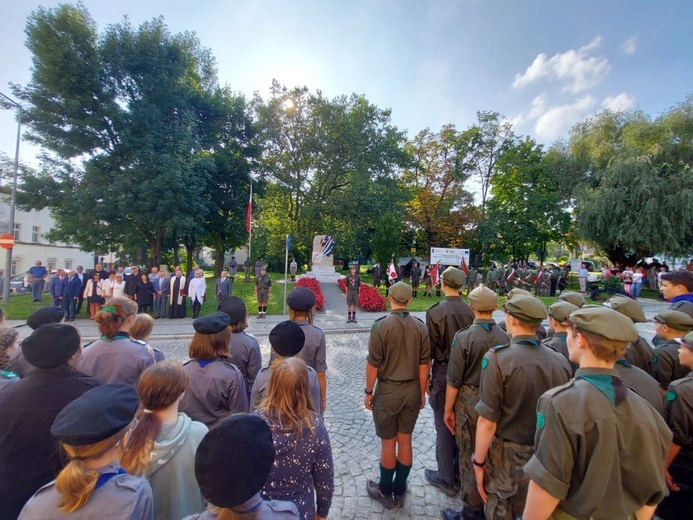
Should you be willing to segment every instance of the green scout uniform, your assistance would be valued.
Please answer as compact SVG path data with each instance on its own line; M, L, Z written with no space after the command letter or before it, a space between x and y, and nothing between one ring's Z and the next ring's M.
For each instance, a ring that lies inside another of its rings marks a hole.
M467 295L476 288L477 282L477 269L471 268L467 274L466 280L467 290Z
M626 351L625 358L627 360L633 365L641 369L649 374L653 374L653 364L654 352L648 343L642 336L638 336L638 341L629 343Z
M416 266L411 267L410 275L410 279L412 288L415 292L417 289L420 284L421 276L421 271L420 267Z
M378 369L378 378L374 393L373 411L376 433L381 439L393 439L398 433L412 434L420 409L421 397L419 382L419 366L428 364L430 360L430 349L427 329L423 322L405 311L393 311L388 315L375 321L371 330L367 360L370 364Z
M567 344L567 332L555 332L552 336L542 341L542 345L546 346L563 355L570 364L572 375L578 369L579 365L570 361L569 358L569 354Z
M477 517L480 517L483 510L483 504L477 488L474 470L470 460L474 451L478 414L474 408L479 400L479 387L481 376L481 367L483 358L490 348L503 344L507 344L510 338L495 323L493 319L475 319L471 326L454 334L447 372L447 384L459 390L455 404L456 428L456 439L459 450L459 463L462 498L465 510L478 512Z
M498 270L494 267L491 267L487 274L487 284L490 290L497 292L498 288L498 284L499 274Z
M674 340L668 340L655 349L655 354L653 358L653 376L666 391L671 381L686 377L691 370L681 364L678 355L678 351L680 344Z
M672 382L666 395L665 418L673 434L673 443L681 447L680 451L669 467L669 472L676 483L681 487L681 491L671 493L660 505L657 510L657 516L667 520L671 520L690 517L693 510L693 372L686 377Z
M540 399L537 407L536 452L524 468L525 474L560 502L552 517L556 519L619 519L634 518L634 513L643 506L657 504L667 493L662 470L671 436L661 416L643 399L625 387L614 369L580 368L571 382L548 391Z
M255 284L257 288L257 292L258 302L259 305L267 305L269 296L269 291L272 284L271 279L269 275L265 274L266 275L260 275L256 277Z
M539 343L536 336L519 335L512 338L511 344L493 348L483 357L480 387L480 399L475 408L480 416L497 423L497 430L489 451L485 487L489 498L485 508L486 518L498 519L503 518L512 519L522 514L526 499L529 482L529 477L523 473L522 468L532 455L536 420L536 404L543 393L570 380L572 373L568 362L563 356Z
M347 306L358 306L358 297L360 289L360 284L361 282L359 274L350 274L346 277L347 297Z
M621 359L616 362L615 367L619 376L625 385L631 390L650 403L657 411L660 415L664 416L664 399L659 384L652 376L636 366L632 364L626 359Z

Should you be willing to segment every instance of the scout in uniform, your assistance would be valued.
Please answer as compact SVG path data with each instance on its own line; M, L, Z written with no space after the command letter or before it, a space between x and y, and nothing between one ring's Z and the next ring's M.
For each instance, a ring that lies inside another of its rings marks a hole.
M425 479L451 497L457 494L456 483L458 474L457 463L458 451L454 434L449 431L444 421L447 369L453 337L457 332L470 326L474 320L474 314L468 304L463 301L459 295L459 290L464 286L465 276L462 271L454 267L448 267L441 275L442 288L446 299L434 305L426 312L426 319L432 360L429 404L433 410L436 433L436 456L437 470L425 469Z
M665 520L676 520L690 517L693 507L693 372L689 372L686 377L672 382L666 395L665 418L673 435L673 440L670 446L666 462L666 480L671 494L657 507L657 516ZM681 341L679 356L681 364L687 368L693 370L693 333L688 333Z
M259 276L256 276L255 285L255 293L258 303L258 319L265 319L268 302L271 294L271 290L272 282L269 275L268 275L264 266L259 269Z
M51 434L60 442L70 461L53 482L41 487L27 503L18 517L22 520L115 518L138 520L150 520L154 518L152 490L146 479L130 475L120 468L118 461L120 452L124 449L130 432L136 424L133 420L139 404L137 391L130 385L101 385L86 392L66 406L57 416L51 428Z
M567 302L557 301L549 307L549 329L552 333L550 337L542 341L542 344L550 348L563 355L570 363L573 375L579 366L569 361L569 356L566 339L567 337L567 328L563 323L568 316L574 311L579 308Z
M392 313L374 322L370 335L366 369L365 407L373 412L376 434L381 440L380 467L380 481L367 480L367 493L387 509L403 506L406 489L406 482L412 466L412 433L420 410L424 405L429 372L430 352L428 332L424 323L409 314L407 307L411 299L411 287L401 281L391 286L389 297Z
M432 280L430 272L430 266L426 266L424 270L423 280L425 288L423 294L424 298L428 293L429 298L432 297Z
M250 403L250 394L256 377L262 367L262 358L260 345L256 337L246 332L248 326L246 305L240 298L232 296L219 303L217 311L226 313L229 317L229 326L231 333L229 343L229 357L227 361L233 364L241 371L245 384L248 401Z
M483 503L478 491L471 458L474 451L478 414L475 409L479 399L479 389L482 359L491 347L508 343L510 339L496 324L492 316L493 311L497 308L498 298L497 294L482 284L469 294L469 301L475 317L473 324L467 328L456 333L453 340L447 371L447 383L444 418L446 426L455 434L459 452L459 470L463 507L460 513L447 508L441 512L445 520L483 520Z
M361 281L355 266L351 266L350 273L346 278L346 289L345 296L348 308L348 316L347 323L357 323L355 316L356 312L356 307L358 304L358 296L359 294Z
M656 334L663 341L656 347L653 359L653 376L664 390L667 390L670 382L685 377L691 371L680 363L678 353L680 344L678 340L693 328L693 318L683 312L667 309L661 311L654 317Z
M663 467L671 435L662 418L647 402L625 386L614 369L614 363L623 356L628 343L637 340L637 332L630 319L610 309L601 307L587 307L571 313L569 319L568 346L571 358L580 365L574 379L567 384L549 390L539 400L536 416L535 453L523 469L531 480L523 519L528 520L568 520L592 518L620 519L651 518L655 507L666 495Z
M643 337L639 335L637 341L630 343L626 351L625 358L630 364L635 366L652 375L652 361L654 357L654 351ZM628 297L616 295L609 299L604 305L626 316L631 319L633 323L641 323L648 322L640 304L635 300Z
M582 308L585 304L585 299L583 295L577 292L573 291L562 291L558 298L561 301L566 301L579 308Z
M487 282L488 288L494 291L494 292L498 292L498 285L499 273L497 269L495 264L491 264L491 266L487 273Z
M298 268L298 265L295 259L292 256L292 260L289 267L289 271L291 276L291 282L295 282L296 280L296 276Z
M516 295L504 303L505 321L508 332L512 339L510 344L493 348L483 358L480 385L480 399L475 409L479 414L473 462L479 492L485 504L485 518L511 520L522 514L524 507L529 479L521 469L534 452L533 446L536 420L536 406L540 397L545 391L569 381L572 374L568 361L561 355L551 349L540 344L536 336L536 329L547 316L547 309L541 301L532 296Z
M373 278L373 285L375 288L379 288L381 284L382 273L382 269L380 265L380 263L376 263L373 268L372 272Z
M468 272L466 277L465 284L467 287L467 296L476 288L477 270L474 268L470 268Z
M421 278L421 270L419 266L418 262L414 262L410 272L410 279L413 293L413 297L417 297L418 288L420 284Z
M270 474L275 457L275 451L270 428L264 420L254 415L239 414L228 418L207 433L198 447L195 456L195 473L201 492L208 502L207 510L203 513L186 517L184 520L216 520L227 509L234 513L233 518L244 518L251 513L256 520L296 520L300 518L296 505L290 501L263 500L260 493Z
M269 340L272 350L271 358L277 360L298 355L304 347L306 336L303 328L296 323L287 320L278 324L270 331ZM255 411L263 398L270 381L273 362L269 366L261 369L255 381L251 392L250 405L250 412ZM321 396L321 390L319 380L315 370L309 366L308 370L312 404L317 414L322 415Z
M190 344L188 354L191 359L184 364L184 369L189 379L188 387L180 403L180 411L185 413L195 420L203 423L211 428L220 420L231 414L248 412L248 398L242 373L236 366L229 362L229 342L231 334L229 327L230 320L229 315L223 312L216 312L197 319L193 323L195 334Z
M251 262L249 258L246 258L243 265L244 267L244 283L248 283L250 279L251 267Z
M521 295L528 296L533 296L530 292L519 288L515 288L509 292L506 296L507 300L509 300L515 296ZM536 330L536 336L539 342L544 341L549 335L547 331L543 325L540 323ZM507 333L506 324L503 320L499 325L503 331Z
M663 298L671 303L670 309L686 313L693 318L693 271L678 271L664 272L660 274L660 290ZM667 343L656 335L653 339L653 343L656 348L661 343Z

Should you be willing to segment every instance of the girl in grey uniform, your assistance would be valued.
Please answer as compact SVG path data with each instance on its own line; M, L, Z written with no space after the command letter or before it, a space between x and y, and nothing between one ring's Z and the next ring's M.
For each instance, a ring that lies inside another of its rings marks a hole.
M134 385L144 370L155 362L155 352L145 342L131 338L129 332L135 321L138 308L137 303L126 297L118 297L107 301L105 306L97 313L95 318L103 337L85 347L77 368L81 371L98 379L108 384L121 384Z
M189 347L189 355L192 359L185 364L184 368L189 380L188 388L184 394L180 404L180 410L190 416L194 420L199 421L210 427L223 418L234 413L248 412L248 398L244 380L240 370L229 361L229 341L231 334L229 327L229 316L221 311L197 319L193 323L196 332Z
M118 465L118 458L137 423L133 420L138 407L138 395L133 387L126 385L101 385L88 391L65 407L57 416L52 426L51 431L71 460L58 475L57 479L39 489L23 508L19 516L21 520L69 519L74 520L101 518L112 520L153 520L153 504L151 487L145 479L129 475Z

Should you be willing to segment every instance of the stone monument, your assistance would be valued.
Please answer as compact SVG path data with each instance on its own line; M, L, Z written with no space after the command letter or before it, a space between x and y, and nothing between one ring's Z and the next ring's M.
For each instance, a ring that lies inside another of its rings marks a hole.
M321 282L333 282L335 283L343 276L335 272L332 253L334 246L334 240L331 235L316 235L314 238L311 259L311 270L306 272L303 276L314 278Z

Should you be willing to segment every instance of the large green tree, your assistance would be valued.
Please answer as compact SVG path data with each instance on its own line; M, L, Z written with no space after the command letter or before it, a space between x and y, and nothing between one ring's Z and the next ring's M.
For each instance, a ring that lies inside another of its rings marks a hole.
M148 246L152 263L160 263L164 237L176 232L180 237L196 229L207 209L204 177L194 175L206 105L216 83L215 64L210 54L191 33L171 34L161 18L146 22L136 29L127 21L110 26L100 35L94 22L83 6L65 4L53 9L39 8L29 16L26 29L28 47L32 54L32 79L26 87L14 86L13 91L24 103L28 137L48 151L42 171L37 176L25 176L21 201L25 207L38 209L49 206L57 223L50 237L78 244L85 249L107 252L121 245Z

